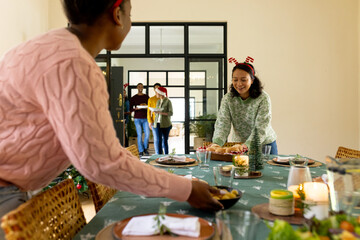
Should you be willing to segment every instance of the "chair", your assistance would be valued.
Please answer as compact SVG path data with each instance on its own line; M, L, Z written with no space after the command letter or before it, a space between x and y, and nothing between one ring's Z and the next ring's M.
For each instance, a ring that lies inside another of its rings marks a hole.
M137 148L135 144L134 144L130 146L126 148L126 149L132 153L132 155L133 155L139 158L140 160L140 156Z
M360 151L348 148L347 148L340 146L337 151L335 158L360 158Z
M87 179L86 180L91 193L95 208L96 213L112 198L117 191L117 190L107 186L101 184L95 183ZM136 145L132 145L126 148L126 149L132 153L132 154L140 159L139 153L137 148Z
M335 158L360 158L360 151L340 146L337 151ZM360 176L357 174L356 174L352 176L352 180L354 185L354 189L360 189ZM336 189L344 189L345 186L344 185L343 178L338 178L340 179L336 179L335 182Z
M35 196L31 199L21 205L16 209L3 216L1 220L1 227L3 228L7 240L34 239L72 239L86 224L86 222L83 211L81 207L79 196L72 179L67 179L47 190Z
M107 186L97 183L95 183L87 179L86 180L91 193L95 208L96 213L114 196L117 191L117 190Z

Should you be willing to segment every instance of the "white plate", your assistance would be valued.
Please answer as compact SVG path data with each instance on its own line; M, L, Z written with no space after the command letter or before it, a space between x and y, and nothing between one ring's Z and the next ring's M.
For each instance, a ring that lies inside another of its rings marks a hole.
M155 108L149 107L149 108L152 112L157 111L161 111L164 109L162 108Z
M135 108L142 109L146 109L149 107L146 105L139 105Z

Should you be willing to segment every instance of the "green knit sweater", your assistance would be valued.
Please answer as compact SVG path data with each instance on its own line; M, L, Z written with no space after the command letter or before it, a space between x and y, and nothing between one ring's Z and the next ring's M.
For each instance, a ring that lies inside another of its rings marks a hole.
M259 97L255 99L250 97L243 101L240 97L232 97L232 93L228 93L223 97L215 125L215 129L213 138L213 142L222 146L226 141L230 132L232 123L234 130L234 136L232 141L243 142L248 146L249 146L254 134L255 125L258 129L261 144L268 144L276 140L276 134L271 125L271 103L269 95L264 90Z

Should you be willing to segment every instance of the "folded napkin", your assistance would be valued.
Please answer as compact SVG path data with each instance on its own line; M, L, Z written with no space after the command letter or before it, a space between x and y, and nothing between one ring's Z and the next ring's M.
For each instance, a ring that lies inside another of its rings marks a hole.
M179 218L167 216L165 216L165 219L160 218L161 224L166 226L172 233L183 236L194 237L199 237L200 233L200 223L198 217ZM160 233L155 219L154 218L158 215L150 215L146 216L133 217L123 230L122 235L130 235L143 236L156 235Z
M173 160L179 162L186 162L186 156L181 156L173 155L175 156L170 157L172 156L167 156L161 157L157 160L161 162L162 161L167 161L172 159Z
M288 162L290 157L282 157L278 156L276 161L281 162Z

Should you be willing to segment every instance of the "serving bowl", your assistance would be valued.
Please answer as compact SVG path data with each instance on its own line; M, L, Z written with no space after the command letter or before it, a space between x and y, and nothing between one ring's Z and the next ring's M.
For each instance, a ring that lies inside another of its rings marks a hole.
M231 187L221 186L214 186L217 188L221 190L223 189L228 191L229 192L233 191L231 190L235 190L239 193L238 194L235 198L226 199L222 199L218 200L224 207L224 209L228 209L230 208L237 203L242 196L242 192L239 190Z

